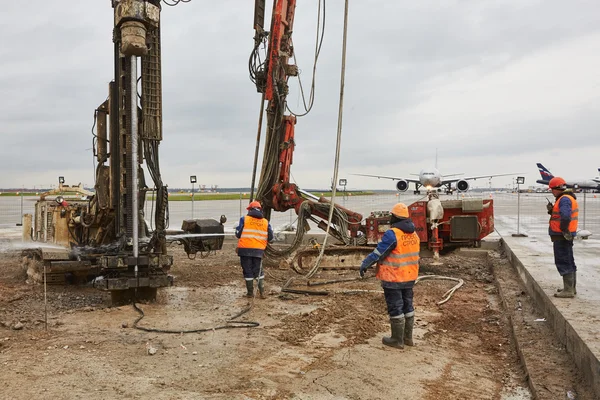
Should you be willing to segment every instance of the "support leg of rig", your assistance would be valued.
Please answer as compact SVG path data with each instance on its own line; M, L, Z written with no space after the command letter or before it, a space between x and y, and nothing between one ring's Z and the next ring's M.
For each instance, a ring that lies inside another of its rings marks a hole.
M434 261L431 265L442 265L442 264L439 260L439 251L441 250L442 246L442 242L439 238L438 236L438 232L437 223L434 223L432 229L432 238L430 244L434 254Z

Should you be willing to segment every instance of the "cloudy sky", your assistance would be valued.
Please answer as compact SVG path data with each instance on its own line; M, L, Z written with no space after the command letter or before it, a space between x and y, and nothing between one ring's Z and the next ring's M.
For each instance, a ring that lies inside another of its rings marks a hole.
M600 3L593 1L478 0L428 1L350 0L347 65L341 155L339 177L348 179L348 188L393 188L393 182L350 175L356 173L407 176L435 163L435 148L439 149L438 166L443 174L462 173L469 175L521 172L529 185L539 177L534 163L542 162L555 173L572 179L596 176L600 161ZM105 100L112 75L112 10L109 0L82 0L65 4L43 0L5 2L0 15L0 79L1 187L50 187L61 174L69 184L93 185L92 128L94 109ZM224 0L213 2L196 0L173 7L162 7L163 53L164 139L160 147L162 178L171 187L189 187L189 175L197 175L200 184L234 187L250 185L260 98L248 77L247 62L253 43L253 0ZM315 104L313 110L296 124L296 146L292 176L299 187L328 187L333 175L339 94L343 13L343 0L327 0L325 40L317 68ZM302 0L297 7L293 39L304 85L307 90L311 79L318 0ZM293 81L288 101L291 110L303 111L297 83ZM494 187L510 184L511 177L494 179ZM478 186L487 186L487 179L474 182Z

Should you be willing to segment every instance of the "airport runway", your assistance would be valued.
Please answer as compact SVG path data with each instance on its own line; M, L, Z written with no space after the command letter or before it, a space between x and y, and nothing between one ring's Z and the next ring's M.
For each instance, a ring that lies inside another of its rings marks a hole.
M546 235L548 226L548 216L546 212L547 198L553 200L550 193L523 193L519 196L514 193L483 192L479 193L472 192L464 195L464 197L475 197L492 198L494 202L495 225L499 235L509 235L516 232L532 235ZM169 228L175 230L180 229L183 220L192 218L201 219L218 219L222 215L227 216L226 231L231 232L238 222L241 215L245 215L247 200L228 200L194 201L192 210L192 201L173 201L169 203ZM408 204L424 198L422 195L388 193L363 196L336 197L336 203L353 211L361 213L365 217L374 211L388 210L397 202L401 201ZM36 198L32 197L25 197L22 202L20 197L0 197L0 229L3 236L7 234L19 234L20 228L15 225L21 222L21 209L26 213L33 213ZM578 193L578 199L580 210L579 228L588 230L595 234L589 239L600 239L600 195ZM295 212L291 210L283 213L274 212L270 222L275 230L283 230L290 224L295 224L296 220ZM441 195L441 199L450 199L463 198L462 194ZM150 215L153 207L152 201L147 201L145 207L146 215Z

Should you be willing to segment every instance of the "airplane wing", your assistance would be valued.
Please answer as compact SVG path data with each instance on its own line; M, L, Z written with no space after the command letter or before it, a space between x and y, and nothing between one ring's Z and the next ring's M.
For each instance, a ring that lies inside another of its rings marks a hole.
M359 174L351 174L349 175L362 176L371 177L387 179L396 180L403 180L412 183L419 183L421 182L417 179L406 178L400 177L383 176L379 175Z
M484 175L468 177L459 178L447 179L442 180L441 184L444 185L456 182L462 180L473 180L487 178L497 177L502 176L518 175L521 173L506 173L504 174L498 174Z

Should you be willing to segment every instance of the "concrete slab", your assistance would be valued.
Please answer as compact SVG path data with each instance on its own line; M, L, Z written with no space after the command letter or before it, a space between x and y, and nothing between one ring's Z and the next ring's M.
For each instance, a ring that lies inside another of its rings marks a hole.
M596 398L600 398L600 242L595 240L579 240L575 242L574 249L575 261L578 268L577 277L577 296L573 299L561 299L553 296L557 288L562 287L562 280L554 264L552 245L548 236L513 237L505 234L502 238L502 246L521 277L530 294L534 299L547 320L566 349L572 356L579 369L595 394Z

